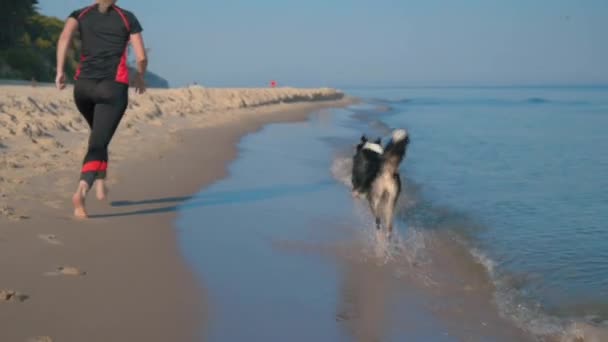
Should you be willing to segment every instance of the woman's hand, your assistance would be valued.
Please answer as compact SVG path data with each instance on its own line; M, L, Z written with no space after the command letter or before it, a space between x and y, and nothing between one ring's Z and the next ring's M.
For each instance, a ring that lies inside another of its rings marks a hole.
M65 80L65 73L61 72L58 72L56 75L55 84L57 88L57 89L61 90L65 88L66 87Z
M142 94L146 91L146 87L144 78L147 68L148 61L147 60L147 54L144 45L142 36L140 32L130 35L130 41L133 47L136 56L137 70L137 74L134 80L134 85L137 93Z
M137 94L143 94L146 90L146 86L144 78L145 77L141 74L139 73L135 76L134 81L134 86Z
M57 65L56 70L57 72L55 82L56 87L60 90L64 89L66 87L65 78L64 67L66 56L67 51L73 36L78 27L78 21L73 18L69 18L66 23L60 36L57 43L57 51L56 55Z

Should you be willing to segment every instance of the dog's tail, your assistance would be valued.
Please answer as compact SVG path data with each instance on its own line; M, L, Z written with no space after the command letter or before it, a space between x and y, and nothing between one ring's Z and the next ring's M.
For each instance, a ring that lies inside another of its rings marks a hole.
M386 146L383 153L384 163L383 168L385 172L396 173L399 166L405 156L405 153L410 140L408 133L405 129L397 129L392 132L391 140L389 142Z

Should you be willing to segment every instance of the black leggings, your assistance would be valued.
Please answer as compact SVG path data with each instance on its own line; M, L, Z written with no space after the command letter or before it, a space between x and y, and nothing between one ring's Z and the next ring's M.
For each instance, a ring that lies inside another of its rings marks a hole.
M90 188L96 179L105 179L108 165L108 146L125 112L128 102L128 85L109 80L78 79L74 87L74 97L76 106L87 122L91 130L87 152L83 162L80 179L86 181Z

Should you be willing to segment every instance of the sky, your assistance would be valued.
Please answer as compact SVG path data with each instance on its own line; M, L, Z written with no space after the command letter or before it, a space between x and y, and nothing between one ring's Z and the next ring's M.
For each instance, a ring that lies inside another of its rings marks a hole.
M608 0L299 0L119 0L118 5L133 12L142 24L145 43L151 49L149 69L168 79L172 86L181 86L195 82L207 86L266 86L271 79L285 86L321 86L340 87L363 86L547 85L608 84ZM65 19L72 10L91 4L93 0L39 0L41 13Z

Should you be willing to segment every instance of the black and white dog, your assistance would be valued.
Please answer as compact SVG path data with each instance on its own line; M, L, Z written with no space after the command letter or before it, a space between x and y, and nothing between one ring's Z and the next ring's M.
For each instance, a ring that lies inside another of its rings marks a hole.
M353 158L352 173L353 197L366 197L376 221L376 227L380 230L382 222L386 227L388 237L392 234L395 207L401 191L401 182L398 168L405 155L406 149L409 143L409 137L407 131L403 129L397 129L392 132L391 139L384 148L381 144L381 139L371 142L364 134L356 148L356 152Z

